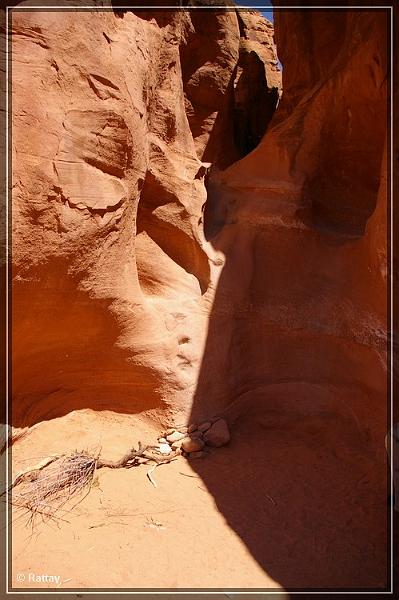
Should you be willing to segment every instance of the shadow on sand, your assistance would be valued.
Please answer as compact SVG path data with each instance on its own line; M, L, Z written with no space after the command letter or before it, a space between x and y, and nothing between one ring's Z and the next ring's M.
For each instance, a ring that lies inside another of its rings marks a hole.
M265 579L253 582L253 589L263 589L268 576L286 590L384 590L388 584L387 525L387 469L383 437L385 418L385 398L370 399L356 388L355 374L344 359L348 387L335 388L328 373L332 361L353 351L344 340L333 341L328 335L290 328L287 313L287 327L277 326L265 317L264 307L274 301L273 293L281 283L275 273L267 271L268 259L256 252L263 244L265 256L268 250L267 237L258 238L253 231L230 224L220 229L212 243L225 252L226 260L219 282L209 323L208 336L190 419L194 423L215 415L224 414L231 425L231 441L226 447L212 450L210 457L190 462L214 498L217 508L265 572ZM368 402L368 423L357 419L351 404L353 396L359 407L364 400ZM297 293L294 261L291 277L285 277L286 293L294 298ZM372 443L368 431L378 427L382 436L379 447ZM279 264L281 242L275 242L273 261ZM356 346L360 362L370 360L360 346Z

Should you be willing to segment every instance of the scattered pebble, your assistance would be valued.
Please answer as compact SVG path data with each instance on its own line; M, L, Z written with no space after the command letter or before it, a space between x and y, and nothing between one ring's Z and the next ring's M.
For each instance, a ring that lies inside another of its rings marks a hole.
M182 442L182 449L186 452L196 452L202 450L205 444L204 441L199 438L189 436L191 437L186 437Z
M230 441L230 435L228 427L226 421L223 419L219 419L214 422L208 431L205 432L204 436L204 440L207 445L214 447L220 447L226 444Z
M171 428L167 430L166 429L164 436L165 437L174 433L176 430L175 428Z
M188 431L188 426L178 426L177 428L176 426L176 431L178 431L182 433L185 433L185 435Z
M213 424L210 422L205 422L198 426L198 431L203 432L207 431L211 426Z
M159 446L159 450L161 454L167 455L171 453L172 451L172 449L169 444L165 443L161 443Z
M184 438L176 442L173 442L171 445L171 446L173 450L176 450L181 448L182 442Z
M175 431L172 433L167 435L166 437L167 441L172 443L180 440L187 436L186 435L177 431Z
M206 450L206 445L212 447L222 447L230 441L230 433L226 420L220 417L211 417L199 425L194 423L187 425L183 425L168 429L162 436L158 438L160 452L165 455L169 455L173 451L189 459L197 459L204 458L209 454Z

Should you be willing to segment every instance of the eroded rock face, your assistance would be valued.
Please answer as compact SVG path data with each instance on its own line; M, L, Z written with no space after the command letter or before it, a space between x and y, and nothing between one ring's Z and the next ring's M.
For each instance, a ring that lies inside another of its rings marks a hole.
M61 20L56 12L14 12L12 22L13 64L12 74L13 110L13 359L14 425L30 424L80 408L108 409L131 412L153 409L189 410L201 362L215 280L214 269L220 258L203 236L203 209L207 195L204 180L209 163L231 162L237 155L231 118L234 102L233 82L241 54L242 29L234 9L204 13L195 10L177 11L128 10L115 8L90 12L64 12ZM272 42L272 30L266 26L261 42L252 41L265 73L276 58Z
M225 254L225 265L218 284L192 419L197 419L203 400L210 397L213 411L232 399L249 411L249 403L293 415L311 411L320 415L335 412L378 441L384 438L386 425L386 304L387 282L386 259L386 156L384 152L387 121L387 13L344 10L333 15L327 11L284 11L276 13L276 42L283 65L283 95L270 127L256 150L221 173L214 173L210 182L205 228L212 245ZM303 404L303 385L307 386L307 405Z
M233 86L234 90L233 100L234 104L233 116L234 138L240 157L244 156L254 149L260 142L275 111L281 91L281 78L274 46L272 24L255 12L251 11L246 11L238 14L241 37L239 51L239 58Z
M374 211L380 183L382 157L387 125L386 87L387 83L387 13L337 11L332 20L327 11L316 11L311 19L306 20L299 14L292 13L283 18L276 12L277 41L281 49L281 61L289 61L284 83L286 91L280 109L281 133L286 138L291 170L296 171L303 179L301 217L317 226L338 229L344 234L363 235L367 222ZM307 44L295 36L288 44L289 32L303 26ZM301 132L308 133L301 138Z
M384 13L316 11L304 17L298 12L276 14L276 36L284 71L284 93L273 117L273 104L281 93L271 26L254 13L220 9L207 13L192 11L99 11L89 14L68 12L62 22L55 13L16 12L13 19L13 260L14 425L28 424L81 408L108 409L126 412L161 409L165 418L197 422L241 404L340 414L380 438L385 426L386 358L386 161L384 153L386 130L386 23ZM266 135L256 144L271 118Z
M276 108L281 88L281 74L278 67L272 24L254 10L241 11L231 8L227 10L196 9L185 22L184 41L180 49L184 89L186 96L185 107L199 157L206 162L211 162L223 168L248 153L259 143Z

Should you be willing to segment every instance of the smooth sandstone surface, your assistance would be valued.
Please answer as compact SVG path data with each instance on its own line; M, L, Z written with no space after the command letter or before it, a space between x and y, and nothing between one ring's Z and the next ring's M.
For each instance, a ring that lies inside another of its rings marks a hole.
M249 52L261 78L255 95L276 94L281 86L271 24L252 11L240 17L234 9L203 12L192 9L184 11L100 10L92 11L66 11L60 19L56 11L16 11L12 17L13 177L13 423L17 428L85 408L132 413L145 411L160 412L170 421L175 414L189 415L205 344L207 327L222 257L204 237L203 210L207 195L204 178L209 164L228 164L242 155L241 132L249 128L259 138L267 122L256 129L244 95L251 92L254 65L244 62ZM239 99L235 93L232 77L236 76Z

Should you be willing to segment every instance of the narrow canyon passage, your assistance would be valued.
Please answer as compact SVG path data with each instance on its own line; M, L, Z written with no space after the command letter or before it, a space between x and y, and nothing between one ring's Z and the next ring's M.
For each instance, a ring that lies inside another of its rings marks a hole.
M290 31L301 29L301 14L276 13L277 43L284 63L283 98L266 136L252 153L222 172L215 172L208 183L208 206L205 210L205 230L212 246L226 257L210 315L207 339L189 422L199 422L216 413L230 419L235 434L227 452L219 454L217 471L206 460L193 463L223 515L267 573L286 589L363 588L383 589L387 584L387 476L384 440L387 429L386 320L386 278L384 253L386 246L386 157L383 150L386 127L385 96L386 57L384 49L386 22L383 15L342 12L332 18L322 11L314 13L302 31L303 39L287 37ZM331 60L325 40L341 35L343 49ZM374 80L372 94L366 80ZM367 119L376 117L372 129ZM359 39L367 40L367 52Z
M230 429L231 441L202 460L179 459L156 470L157 488L145 476L145 465L130 470L101 469L90 492L64 522L57 527L28 538L22 521L16 519L13 535L14 573L46 570L63 575L63 588L180 588L383 590L388 586L387 458L384 442L388 427L387 351L387 10L274 10L274 24L255 11L230 7L214 9L189 5L183 10L126 9L113 4L93 12L65 11L62 21L56 11L16 11L13 15L13 159L12 380L13 474L35 457L84 449L115 461L139 440L150 445L166 428L223 415Z

